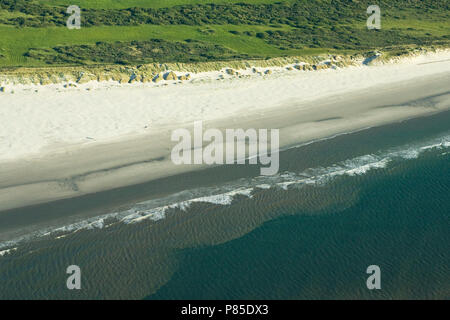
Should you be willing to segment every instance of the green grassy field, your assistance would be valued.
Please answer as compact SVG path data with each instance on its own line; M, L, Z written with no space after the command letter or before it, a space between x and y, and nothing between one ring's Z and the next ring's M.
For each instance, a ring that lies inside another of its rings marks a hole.
M71 30L59 27L45 28L25 28L19 29L9 26L0 26L0 31L3 35L0 39L0 54L5 55L0 60L3 66L42 66L47 65L43 61L28 59L24 54L31 48L48 48L71 45L94 44L101 41L106 42L155 39L161 39L175 41L183 41L187 39L194 39L209 43L218 44L237 52L260 58L273 57L283 55L298 55L322 53L329 50L325 48L313 48L282 50L270 45L261 38L237 36L228 31L251 30L255 32L269 30L276 30L280 28L260 26L187 26L173 25L169 26L151 25L143 25L141 26L106 26L87 28L83 28L79 30ZM201 30L215 30L212 34Z
M268 4L276 2L292 3L296 0L281 0L277 1L271 0L39 0L38 2L42 4L60 5L62 6L77 5L81 8L108 9L122 9L134 7L147 8L164 8L182 5L207 4L213 3L216 4L225 4L242 3L242 2L254 4Z
M296 0L281 1L265 0L43 0L0 0L0 67L24 67L84 64L134 64L158 61L157 48L148 48L148 41L159 39L175 43L161 62L205 61L209 59L226 59L230 57L263 59L278 56L309 55L327 52L345 53L406 46L448 45L450 41L449 1L437 0L379 1L382 12L382 30L366 30L366 10L369 1L321 0L316 1ZM70 30L64 26L69 15L64 12L69 3L79 5L82 9L82 27L78 30ZM180 52L169 52L178 48L192 48L193 42L196 48L184 59ZM149 49L136 55L131 52L145 47ZM100 48L106 48L113 52L102 53ZM126 58L128 45L131 54Z

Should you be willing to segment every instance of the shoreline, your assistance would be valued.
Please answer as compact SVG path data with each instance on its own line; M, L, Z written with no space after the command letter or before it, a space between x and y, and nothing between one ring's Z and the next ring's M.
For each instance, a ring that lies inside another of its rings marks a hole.
M336 135L440 112L450 109L450 93L446 84L450 83L450 62L446 60L428 64L419 59L415 64L392 65L311 73L308 78L302 75L276 76L259 81L240 79L218 84L214 82L166 88L152 88L153 98L166 100L166 109L177 105L178 101L169 102L172 94L185 98L182 108L165 114L155 105L143 110L142 114L129 113L131 120L136 119L147 114L159 116L161 120L153 130L113 135L97 142L88 141L56 144L50 147L40 148L39 152L3 159L0 171L0 211L79 196L116 188L128 186L204 168L206 165L189 165L175 166L170 160L170 150L174 145L169 138L172 129L181 128L192 129L192 122L199 118L204 120L205 128L280 128L280 148L284 148ZM142 88L132 92L127 88L122 88L88 93L81 103L85 103L97 95L98 102L105 98L112 104L117 100L107 96L113 94L126 100L133 93L139 93L138 98L145 102L146 89ZM45 120L50 112L36 110L41 116L21 123L7 119L2 120L16 126L10 130L23 133L16 141L19 150L27 139L27 130L30 137L36 134L29 122ZM117 104L115 109L104 110L94 103L90 106L99 108L95 119L101 121L102 117L113 111L118 113L112 124L123 116L122 109L128 106ZM15 111L27 98L32 108L36 109L36 94L12 95L16 102ZM67 92L52 96L60 99L53 106L75 96L66 97ZM64 107L76 111L80 105L69 105ZM37 144L43 141L31 140L31 146ZM279 90L280 95L272 95L273 89ZM181 113L182 109L188 109L191 114ZM63 111L56 120L65 118ZM254 94L271 89L267 94ZM73 134L78 129L73 121ZM227 111L219 110L231 104ZM21 111L20 116L28 115L25 111ZM49 97L42 94L43 102ZM352 88L348 88L349 82L354 84ZM53 130L53 134L61 132ZM342 81L333 85L337 80ZM299 88L304 91L296 92Z
M342 134L290 147L280 151L282 161L279 175L266 177L258 175L259 170L257 166L213 166L197 171L191 171L138 184L110 189L94 193L4 211L0 211L0 249L16 248L20 243L27 242L37 238L58 240L78 231L107 229L113 226L137 224L144 221L154 223L173 219L174 214L178 217L192 212L189 208L199 205L221 209L270 189L274 192L290 192L301 187L326 185L337 177L346 176L362 176L379 169L385 170L394 162L416 159L429 150L438 150L449 146L449 133L447 124L450 116L450 110L425 116ZM348 150L348 146L355 146L355 149ZM423 136L423 129L429 134Z

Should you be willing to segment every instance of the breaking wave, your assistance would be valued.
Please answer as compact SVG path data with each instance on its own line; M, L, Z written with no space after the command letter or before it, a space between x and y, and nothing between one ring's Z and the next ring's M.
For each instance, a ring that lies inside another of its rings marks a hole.
M436 138L415 143L349 159L327 167L321 167L309 168L299 173L285 172L272 176L262 176L246 179L242 179L216 187L198 188L179 192L164 198L155 199L135 204L132 208L95 217L62 227L47 229L32 233L17 239L0 243L0 249L16 246L18 243L38 237L56 234L55 239L63 238L69 233L82 230L101 229L115 223L133 224L148 220L156 221L165 218L170 210L188 210L193 203L207 203L224 206L230 205L237 196L251 198L256 189L265 190L275 188L281 190L308 185L320 186L328 183L338 176L353 176L362 175L372 170L385 168L391 161L417 159L421 154L430 150L442 150L442 155L450 153L446 149L450 148L450 134ZM10 251L2 250L0 256L8 255Z

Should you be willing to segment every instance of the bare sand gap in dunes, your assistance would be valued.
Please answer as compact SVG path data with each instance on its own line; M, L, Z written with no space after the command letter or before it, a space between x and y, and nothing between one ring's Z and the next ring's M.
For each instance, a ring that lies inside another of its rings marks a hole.
M59 92L51 88L44 88L36 93L32 91L0 95L0 210L8 209L130 185L195 169L201 169L202 165L174 166L170 159L170 152L175 143L170 140L171 130L178 128L192 129L192 121L203 120L206 128L280 128L280 146L285 147L335 135L443 111L450 109L450 52L412 58L402 63L368 67L366 66L316 72L291 73L256 79L238 79L152 88L140 87L100 88L89 91L84 90Z

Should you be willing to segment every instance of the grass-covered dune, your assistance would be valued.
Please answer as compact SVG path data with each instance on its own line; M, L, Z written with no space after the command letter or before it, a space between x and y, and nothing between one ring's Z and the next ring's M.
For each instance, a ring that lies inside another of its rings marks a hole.
M379 49L402 52L407 46L447 46L450 42L450 5L448 0L381 0L377 1L359 0L288 0L282 1L260 0L32 0L0 0L0 67L33 67L69 65L96 65L113 64L132 65L150 63L191 62L248 59L265 59L275 57L309 55L324 53L351 53ZM382 10L381 30L368 30L366 26L367 6L377 3ZM69 5L78 5L81 9L81 30L70 30L65 26L69 15L65 12Z

